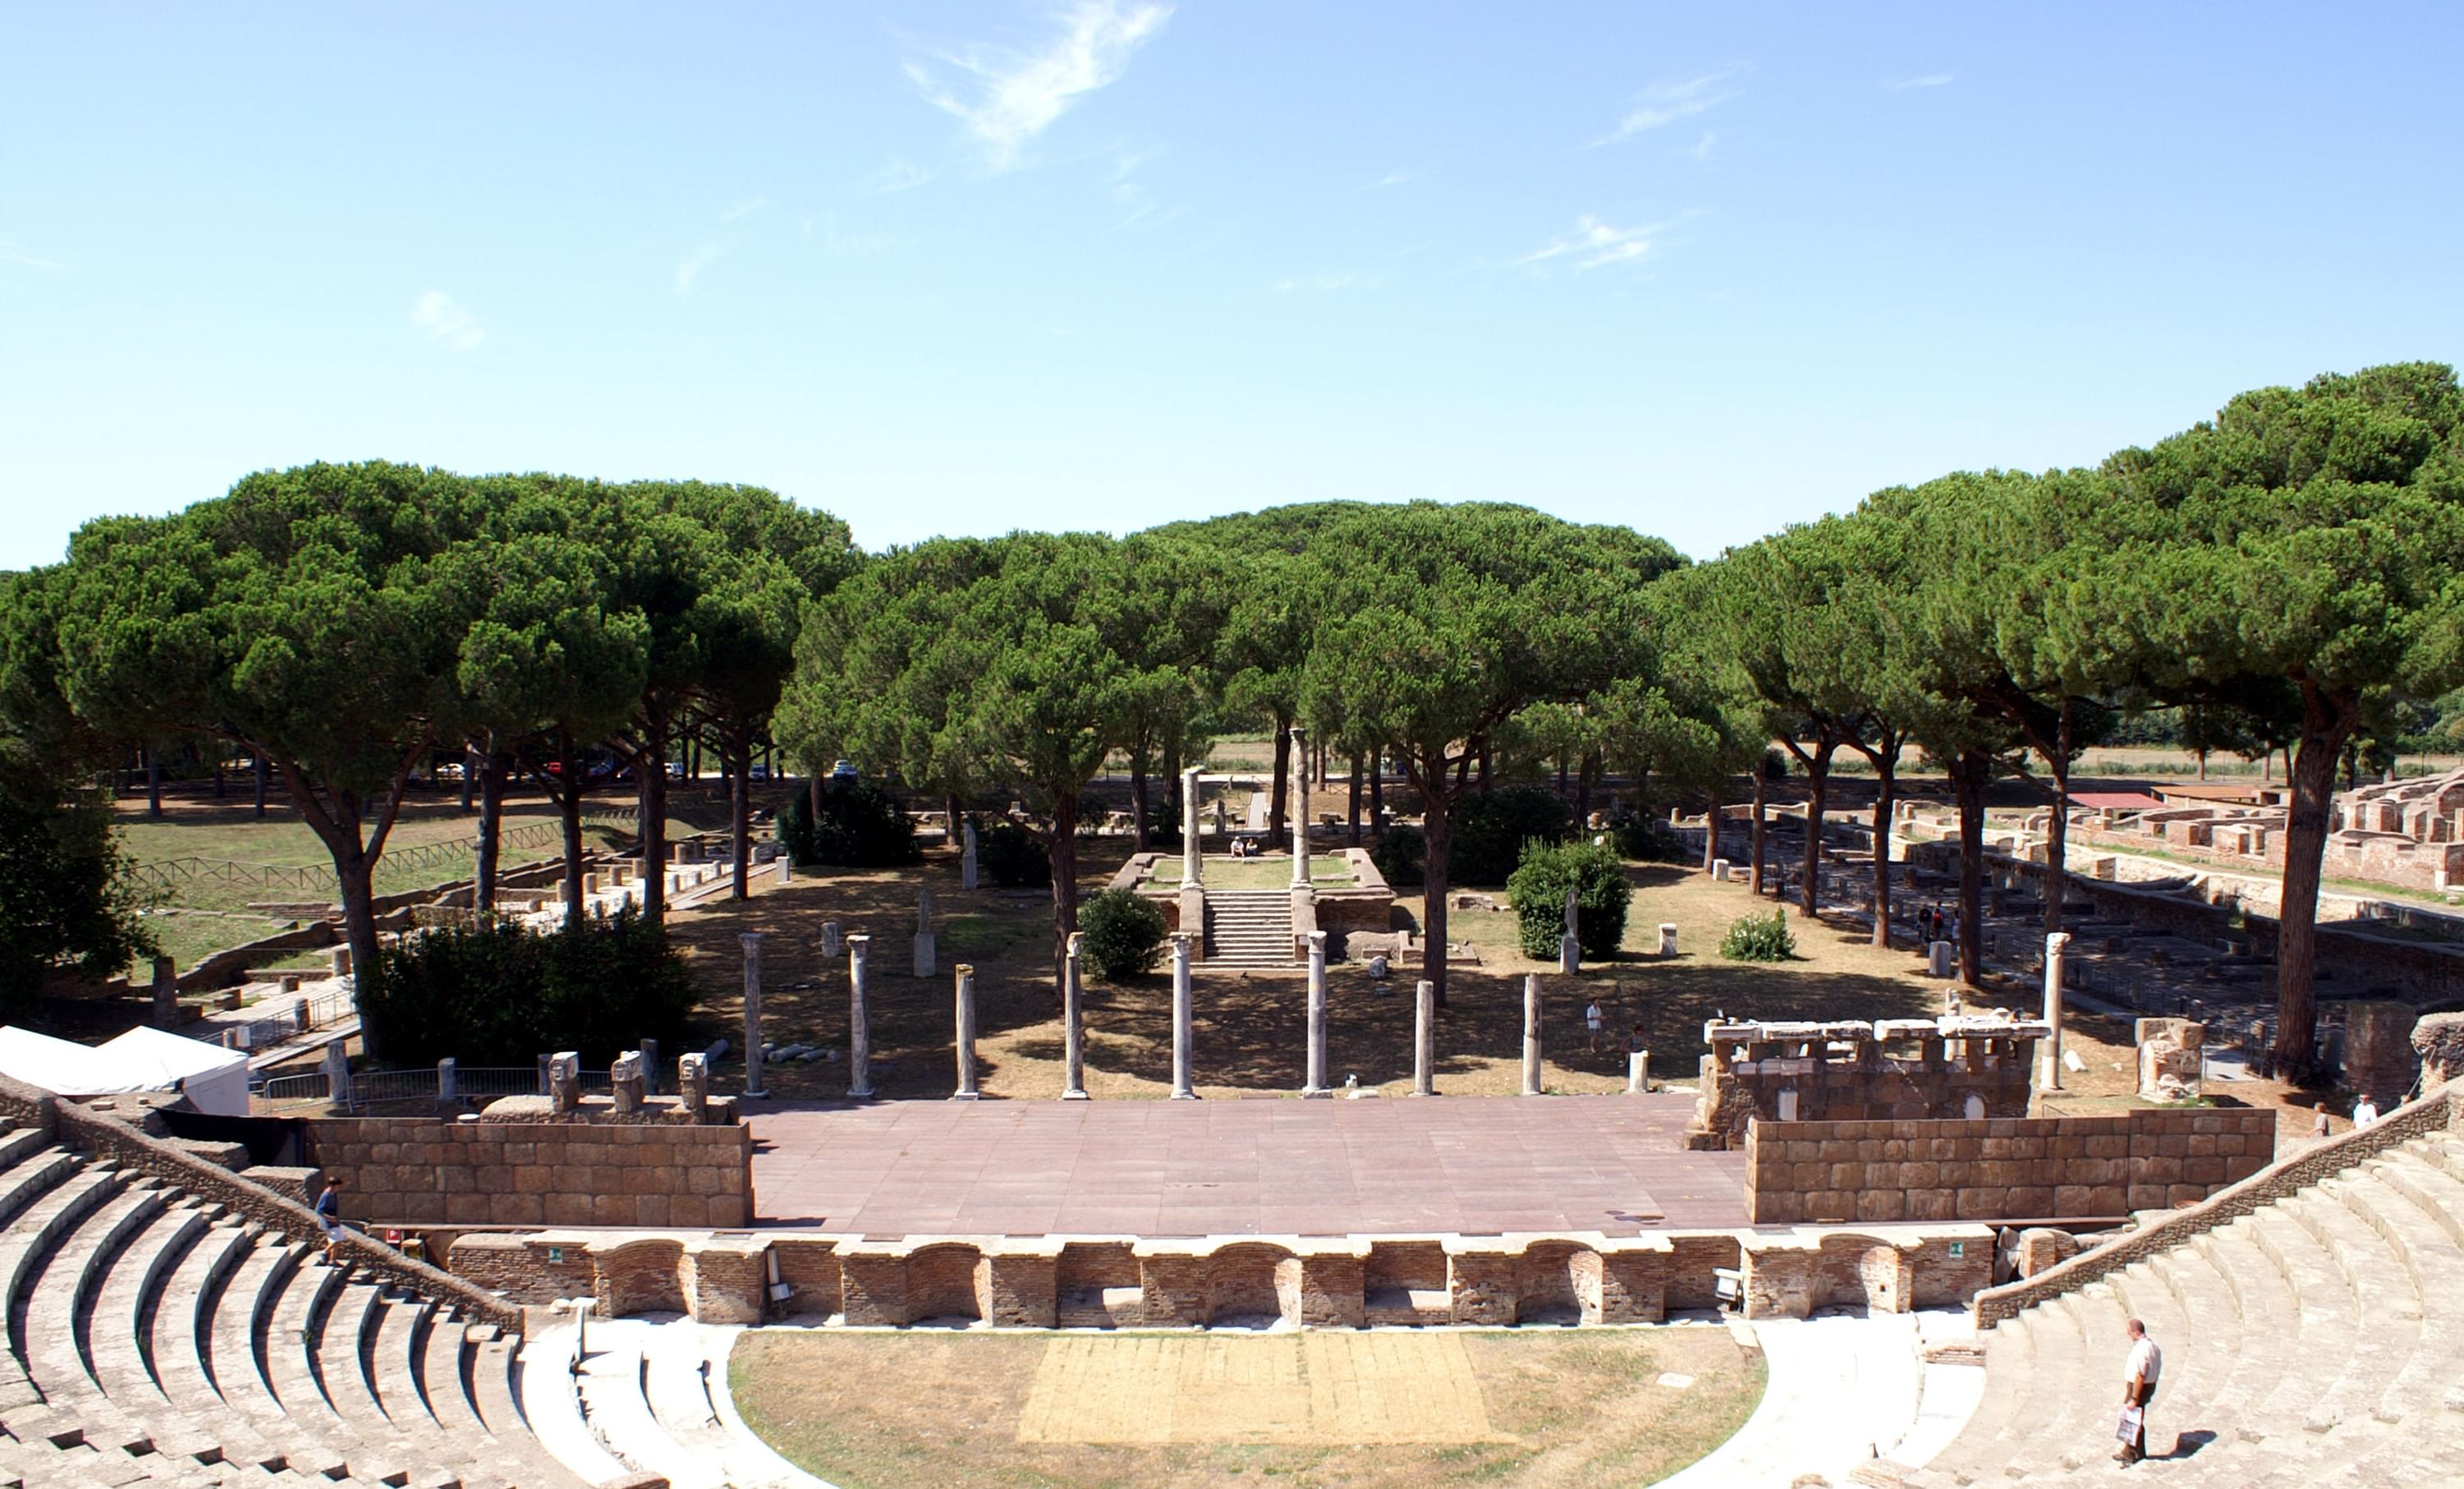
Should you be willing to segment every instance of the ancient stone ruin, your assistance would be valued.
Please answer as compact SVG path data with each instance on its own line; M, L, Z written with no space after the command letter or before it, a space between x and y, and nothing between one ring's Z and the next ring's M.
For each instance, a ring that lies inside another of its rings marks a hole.
M2183 1017L2138 1018L2135 1023L2135 1040L2138 1057L2138 1094L2143 1100L2175 1102L2200 1099L2204 1071L2205 1025Z
M1684 1135L1688 1149L1743 1148L1748 1122L1964 1119L2026 1116L2035 1047L2052 1033L2044 1022L1993 1015L1866 1022L1706 1022L1697 1108Z

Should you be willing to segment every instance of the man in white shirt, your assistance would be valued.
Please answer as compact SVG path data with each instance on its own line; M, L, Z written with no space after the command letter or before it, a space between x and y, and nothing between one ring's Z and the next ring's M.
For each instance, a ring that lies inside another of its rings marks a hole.
M2375 1123L2380 1115L2377 1105L2371 1097L2365 1095L2356 1103L2353 1114L2353 1126L2356 1131L2362 1130Z
M2140 1412L2135 1432L2114 1456L2116 1460L2130 1466L2145 1456L2146 1433L2145 1411L2155 1391L2162 1369L2162 1351L2145 1334L2143 1322L2133 1317L2126 1322L2126 1332L2133 1344L2125 1360L2123 1407L2126 1413L2134 1410Z

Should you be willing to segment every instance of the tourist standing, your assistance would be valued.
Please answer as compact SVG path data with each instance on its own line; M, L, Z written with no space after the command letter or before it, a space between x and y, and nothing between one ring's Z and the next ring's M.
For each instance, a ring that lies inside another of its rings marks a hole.
M2365 1094L2356 1103L2353 1112L2353 1128L2357 1131L2365 1129L2373 1124L2379 1120L2380 1114L2373 1099Z
M324 1238L324 1254L326 1261L331 1265L342 1234L339 1212L339 1178L328 1174L314 1209L318 1224Z
M2152 1399L2162 1369L2162 1350L2146 1336L2143 1322L2134 1317L2126 1322L2125 1330L2133 1344L2125 1359L2123 1413L2121 1425L2123 1445L2113 1456L2125 1465L2134 1464L2145 1456L2146 1433L2145 1410Z
M1604 1014L1595 995L1589 1001L1585 1012L1585 1020L1589 1041L1590 1052L1595 1056L1600 1052L1600 1041L1604 1029Z

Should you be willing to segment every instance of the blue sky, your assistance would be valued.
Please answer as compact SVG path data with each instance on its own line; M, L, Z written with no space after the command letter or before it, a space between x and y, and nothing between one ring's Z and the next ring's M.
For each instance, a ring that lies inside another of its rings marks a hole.
M2464 360L2456 58L2464 8L2386 6L1460 7L1109 0L1078 6L11 6L0 19L0 567L50 561L89 516L181 507L261 467L346 458L759 482L845 516L867 546L1023 526L1110 528L1321 498L1507 500L1661 534L1697 556L1947 469L2081 463L2203 417L2236 389L2387 360Z

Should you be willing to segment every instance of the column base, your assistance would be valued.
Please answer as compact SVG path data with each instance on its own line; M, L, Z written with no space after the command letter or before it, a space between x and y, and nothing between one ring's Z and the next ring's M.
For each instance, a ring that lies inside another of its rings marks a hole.
M1299 1094L1303 1100L1331 1100L1334 1093L1331 1088L1317 1087L1305 1087Z
M1088 1092L1082 1089L1065 1091L1060 1099L1066 1101L1080 1101L1091 1100Z
M1171 1094L1170 1100L1200 1100L1194 1092L1186 1091L1177 1091Z
M846 1094L846 1100L872 1100L875 1094L868 1084L861 1088L850 1087Z
M740 1092L740 1099L766 1099L769 1095L766 1089L757 1088L746 1088Z
M957 1101L975 1101L980 1100L980 1092L959 1092L953 1095L949 1100Z

